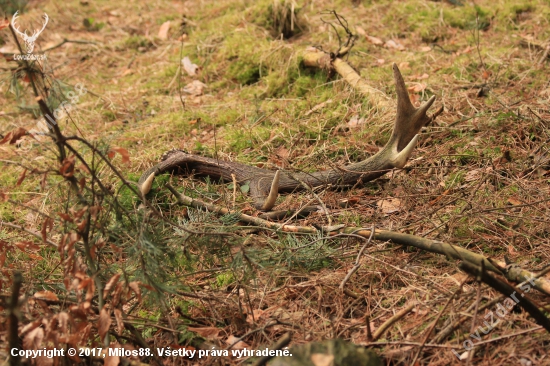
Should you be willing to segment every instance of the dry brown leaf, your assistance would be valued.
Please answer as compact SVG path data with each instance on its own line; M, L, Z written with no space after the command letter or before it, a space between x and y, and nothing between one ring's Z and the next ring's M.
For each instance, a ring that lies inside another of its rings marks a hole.
M479 169L472 169L467 172L464 177L465 182L470 182L476 180L480 177L481 173L481 170Z
M104 288L103 295L103 296L105 299L111 290L117 283L121 275L122 274L118 273L114 275L113 275L106 284Z
M207 86L207 85L197 80L194 80L194 81L188 84L183 88L183 92L190 94L194 96L199 96L203 94L204 90Z
M459 272L458 272L448 277L448 281L446 282L451 282L459 286L463 283L467 283L465 282L470 276L467 274ZM470 278L470 281L467 282L472 282L474 278Z
M117 324L116 329L118 335L121 335L124 330L124 324L121 310L117 308L115 308L114 311L115 319Z
M26 176L27 169L25 168L21 174L19 178L16 183L16 186L20 186L21 184L24 180Z
M5 28L9 27L9 23L10 24L7 18L0 20L0 30Z
M356 29L357 34L362 36L366 37L367 35L366 31L361 27L359 26L357 26Z
M141 303L141 290L139 286L140 284L141 283L137 281L133 281L129 283L128 286L136 295L139 303Z
M158 34L158 38L162 40L166 40L168 37L168 32L170 28L170 21L166 21L160 26Z
M40 247L36 245L29 241L21 241L23 242L18 242L14 245L16 246L22 251L26 253L28 253L28 251L36 251L40 250Z
M53 301L58 301L58 298L55 293L45 290L43 291L39 291L34 294L33 297L37 299Z
M388 199L384 199L377 202L377 206L380 208L383 213L388 215L392 213L399 212L402 208L401 204L401 200L397 198L386 198Z
M219 333L221 329L214 327L188 327L187 330L195 333L206 339L210 339L214 340L219 339Z
M406 89L409 90L407 91L414 93L419 93L426 89L427 85L422 83L415 83Z
M232 347L230 349L241 350L246 348L250 349L252 347L246 343L239 338L232 335L231 334L225 342L227 344Z
M334 357L334 355L331 355L319 353L313 353L311 356L311 360L314 365L317 366L329 366L333 365Z
M104 362L103 366L118 366L120 362L120 356L116 355L111 356L111 353L112 352L107 352L106 356L105 354ZM118 343L113 343L108 346L111 348L119 348L122 346ZM112 353L112 354L116 354L114 353Z
M252 313L247 314L246 322L250 324L253 324L260 319L265 312L264 310L260 309L254 309L252 312Z
M347 124L348 127L352 129L355 128L359 127L364 124L365 124L366 120L364 117L358 117L360 116L356 114L351 117Z
M75 156L73 155L64 159L64 160L61 167L60 168L60 173L61 173L63 177L72 177L74 174L74 172Z
M100 314L97 327L100 338L100 339L104 339L104 338L110 327L112 322L109 312L105 307L103 307L100 312Z
M23 345L25 349L30 350L35 350L41 348L43 339L44 337L44 332L43 328L39 327L37 327L31 331L24 337L23 341Z
M111 148L108 154L109 158L113 158L116 152L122 156L122 163L129 163L130 161L130 157L128 151L124 148L118 147L115 147Z
M56 213L65 221L69 222L73 222L73 220L68 214L60 212Z
M21 127L18 127L18 128L7 133L4 137L0 142L0 145L5 143L9 140L9 144L15 144L19 139L27 134L27 130Z
M366 35L366 37L367 41L377 46L381 46L384 45L384 42L379 38L372 36Z
M524 203L522 202L516 198L512 197L511 197L509 198L508 198L507 202L511 205L518 206L516 205L521 205Z
M405 48L402 44L397 41L393 40L387 40L384 46L389 49L404 50Z

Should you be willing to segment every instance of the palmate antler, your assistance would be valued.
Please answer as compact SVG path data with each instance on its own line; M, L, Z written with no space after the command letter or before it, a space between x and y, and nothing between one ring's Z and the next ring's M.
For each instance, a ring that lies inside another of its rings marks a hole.
M45 28L48 23L49 19L48 15L46 14L43 16L45 20L42 29L38 30L35 30L31 36L27 35L26 32L21 32L15 24L15 22L18 16L18 11L16 11L12 18L11 24L14 31L22 37L25 43L26 48L28 53L32 53L34 48L35 42L38 37L42 32Z
M272 171L239 163L222 161L186 153L180 150L173 150L166 153L158 164L143 173L138 183L141 193L145 196L150 190L154 177L162 173L181 170L186 174L192 173L202 176L208 176L226 181L232 181L232 173L239 182L250 181L250 193L254 200L256 208L265 211L271 210L274 206L278 193L298 191L304 189L303 183L315 187L331 184L337 186L353 185L359 181L364 182L373 180L383 175L393 168L402 168L409 158L417 142L421 128L429 123L441 110L431 117L425 114L435 100L435 96L431 97L426 103L417 109L412 104L402 76L397 66L393 63L393 71L396 84L397 96L397 113L393 132L389 140L382 150L365 160L340 168L310 173L296 173L290 174L283 171Z

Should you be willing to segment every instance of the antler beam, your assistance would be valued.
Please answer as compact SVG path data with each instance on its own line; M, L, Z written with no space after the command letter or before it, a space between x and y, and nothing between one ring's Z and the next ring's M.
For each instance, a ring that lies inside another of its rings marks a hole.
M141 193L145 196L150 190L154 177L165 172L176 172L180 170L187 174L193 173L197 175L232 181L232 174L241 182L250 181L250 193L255 202L255 207L260 210L267 211L273 208L278 194L304 190L302 182L312 187L328 185L342 186L353 185L359 181L364 182L373 180L383 175L393 168L402 168L409 158L418 140L418 134L423 126L427 125L442 109L430 117L426 113L436 99L433 95L426 103L419 108L415 108L411 102L402 76L397 66L393 63L393 71L397 93L397 113L393 132L389 140L382 150L373 156L365 160L339 168L309 173L295 173L291 175L282 171L275 172L239 163L222 161L186 153L180 150L173 150L166 153L158 164L143 173L138 183Z

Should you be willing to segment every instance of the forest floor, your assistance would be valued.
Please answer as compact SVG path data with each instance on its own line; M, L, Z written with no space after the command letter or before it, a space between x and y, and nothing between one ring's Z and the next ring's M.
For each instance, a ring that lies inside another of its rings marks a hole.
M37 28L46 12L50 20L36 42L35 52L48 49L43 68L51 94L75 96L69 116L58 123L65 136L80 135L106 154L128 181L134 182L170 148L270 169L311 172L360 161L377 152L388 140L395 116L395 103L376 108L338 76L304 68L300 61L307 46L335 52L344 33L328 10L343 16L358 39L346 60L374 88L396 101L391 64L398 64L415 106L436 95L435 109L444 106L444 112L424 130L407 166L361 186L343 190L327 189L281 195L275 209L296 210L303 206L318 205L318 210L304 218L293 218L287 223L303 226L339 225L390 230L447 242L498 261L507 260L535 273L550 265L550 83L549 76L550 2L542 0L408 1L297 0L292 21L295 35L281 36L276 24L293 5L264 0L112 1L30 1L17 18L20 30ZM97 272L84 270L100 284L123 282L135 293L123 302L111 303L112 323L98 310L86 315L67 310L73 328L68 333L82 332L81 346L98 347L102 325L111 325L111 341L139 346L136 333L151 347L200 347L205 344L223 349L239 338L252 349L266 348L289 331L293 337L290 346L338 337L375 350L388 365L430 364L549 365L550 335L519 308L489 322L498 305L474 312L501 294L459 270L457 260L389 242L371 241L358 260L360 267L345 285L354 298L339 288L366 241L353 236L330 238L320 235L302 235L242 226L235 214L220 215L178 205L163 183L170 181L182 193L235 211L257 216L245 184L173 175L159 176L147 197L164 220L145 214L139 198L104 164L95 163L96 174L140 225L132 229L114 212L106 219L97 244ZM67 270L57 248L15 227L43 233L54 245L64 239L80 206L73 204L70 189L57 163L55 146L47 137L24 137L15 144L0 144L0 247L2 300L10 296L14 270L23 272L23 292L32 300L23 309L21 337L36 343L40 322L66 310L58 301L42 302L37 294L100 306L96 297L84 300L84 286L68 290ZM8 28L0 29L0 140L18 128L35 129L40 113L21 63L9 58L18 50ZM244 359L210 357L206 359L167 358L165 364L242 364ZM375 341L370 336L387 320L409 306L414 306ZM528 295L545 312L550 298L533 290ZM450 335L440 336L446 325L470 314ZM0 2L8 20L17 9ZM0 326L0 343L7 342L7 327ZM92 150L82 147L79 151L92 163ZM87 169L77 166L74 174L85 177Z

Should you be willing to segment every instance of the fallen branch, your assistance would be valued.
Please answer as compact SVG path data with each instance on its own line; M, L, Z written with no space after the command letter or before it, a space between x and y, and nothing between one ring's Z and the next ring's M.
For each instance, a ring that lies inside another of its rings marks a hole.
M345 61L338 57L332 58L330 54L313 47L308 47L303 55L303 66L320 68L329 72L335 71L347 82L355 89L366 97L373 106L380 107L390 105L390 101L386 94L379 90L371 86Z
M413 303L408 306L390 318L381 325L372 336L372 341L375 341L379 339L389 327L413 310L416 305L417 304Z
M463 262L458 266L466 272L477 277L480 280L502 294L513 300L512 303L516 303L531 315L536 320L538 324L542 326L550 333L550 320L539 310L537 306L530 301L521 290L516 289L508 284L492 276L485 271L483 267L477 266L467 262Z
M481 255L451 244L418 236L385 230L375 229L373 239L381 241L387 241L397 244L414 247L430 252L444 255L449 258L464 261L479 266L483 265L487 270L504 276L511 281L533 281L535 289L546 294L550 293L550 284L546 279L538 278L531 272L523 270L519 273L515 272L513 277L508 278L508 272L504 272L485 257ZM373 233L373 229L353 227L344 227L340 225L319 227L288 225L281 224L227 209L222 207L183 195L169 184L165 185L175 196L179 204L199 209L204 209L220 215L231 214L236 216L240 221L276 231L298 234L317 234L321 232L330 236L341 234L353 234L368 239Z

